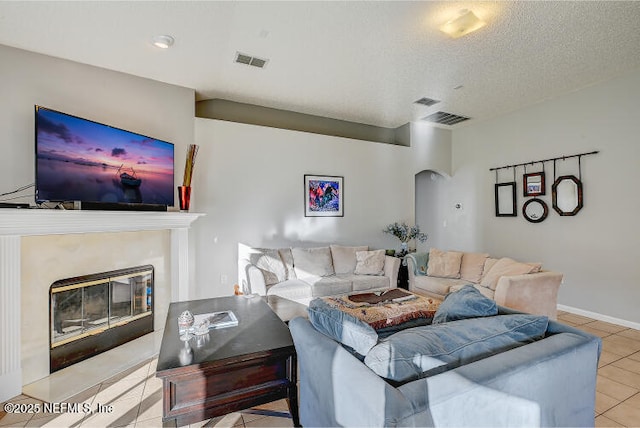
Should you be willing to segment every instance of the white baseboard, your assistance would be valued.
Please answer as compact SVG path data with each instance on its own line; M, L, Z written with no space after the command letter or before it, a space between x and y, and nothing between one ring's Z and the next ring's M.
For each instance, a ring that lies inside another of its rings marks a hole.
M634 329L640 330L640 323L638 323L609 316L568 306L559 304L557 306L557 310L568 312L574 314L583 316L598 320Z

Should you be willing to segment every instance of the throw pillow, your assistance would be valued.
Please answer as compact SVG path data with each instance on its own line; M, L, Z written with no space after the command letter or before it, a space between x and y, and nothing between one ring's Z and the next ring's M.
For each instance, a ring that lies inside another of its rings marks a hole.
M482 285L482 280L495 264L495 263L500 259L488 257L490 258L487 258L484 264L483 273L480 279L480 280L479 284Z
M296 277L293 265L293 256L290 248L283 248L278 250L280 256L285 266L287 274L287 279L296 279Z
M378 342L378 335L374 329L368 324L349 314L331 306L321 299L318 298L311 301L308 308L309 320L318 331L351 348L361 355L366 355L369 350Z
M519 315L503 315L479 319L470 319L435 325L405 329L382 340L367 353L364 362L369 368L383 378L399 382L405 382L420 376L427 371L444 365L453 368L526 344L544 337L548 323L548 318L543 316Z
M356 256L357 251L368 251L368 246L351 246L330 245L331 254L332 256L334 269L336 274L350 274L354 273L357 261Z
M498 260L492 268L487 272L485 274L481 281L481 285L489 288L495 291L499 279L503 276L509 276L527 274L540 270L541 264L533 264L521 263L505 257Z
M462 258L460 272L461 278L476 284L480 282L484 269L485 262L489 255L486 253L472 253L464 252Z
M429 255L429 253L419 253L418 252L414 253L406 254L405 259L411 259L413 263L413 267L414 275L418 275L423 276L427 275Z
M384 275L385 254L385 250L375 250L373 251L360 251L356 252L356 265L354 273L358 275Z
M445 278L460 278L460 270L463 253L452 251L442 251L438 249L431 248L429 252L427 275L429 276Z
M252 250L252 252L249 256L250 262L261 270L265 279L265 284L268 286L287 280L287 275L286 268L277 249L257 248Z
M297 278L301 279L326 276L333 275L334 273L330 249L329 247L318 247L314 248L293 248L292 252L294 263L294 270Z
M476 288L471 285L466 285L457 291L447 294L434 315L433 324L436 324L470 318L484 317L497 315L498 309L496 302L481 294Z

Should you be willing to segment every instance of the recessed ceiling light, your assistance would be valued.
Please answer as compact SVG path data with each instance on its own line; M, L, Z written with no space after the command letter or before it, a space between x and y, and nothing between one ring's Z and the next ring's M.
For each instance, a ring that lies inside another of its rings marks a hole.
M452 37L457 38L465 35L477 30L487 24L480 19L470 10L466 9L463 9L458 12L458 15L450 20L440 27L440 30Z
M152 41L153 45L159 48L166 49L173 45L174 41L175 41L173 37L168 35L158 35L153 37Z

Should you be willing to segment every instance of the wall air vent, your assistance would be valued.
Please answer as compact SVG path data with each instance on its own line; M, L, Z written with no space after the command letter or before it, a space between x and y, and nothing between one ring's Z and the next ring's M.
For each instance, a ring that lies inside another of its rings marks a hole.
M467 120L471 118L440 111L432 114L421 119L423 120L446 125L453 125Z
M416 104L418 104L423 105L428 107L438 103L441 101L433 99L426 97L424 97L414 102Z
M235 61L237 63L248 65L259 68L264 68L268 61L268 60L252 56L238 52L236 52L236 56Z

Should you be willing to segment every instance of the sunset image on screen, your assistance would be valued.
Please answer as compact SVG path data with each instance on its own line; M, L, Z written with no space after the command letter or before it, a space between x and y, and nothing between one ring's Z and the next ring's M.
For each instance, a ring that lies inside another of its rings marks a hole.
M174 185L174 148L173 144L141 135L47 109L37 107L36 118L38 200L143 203L173 205Z

